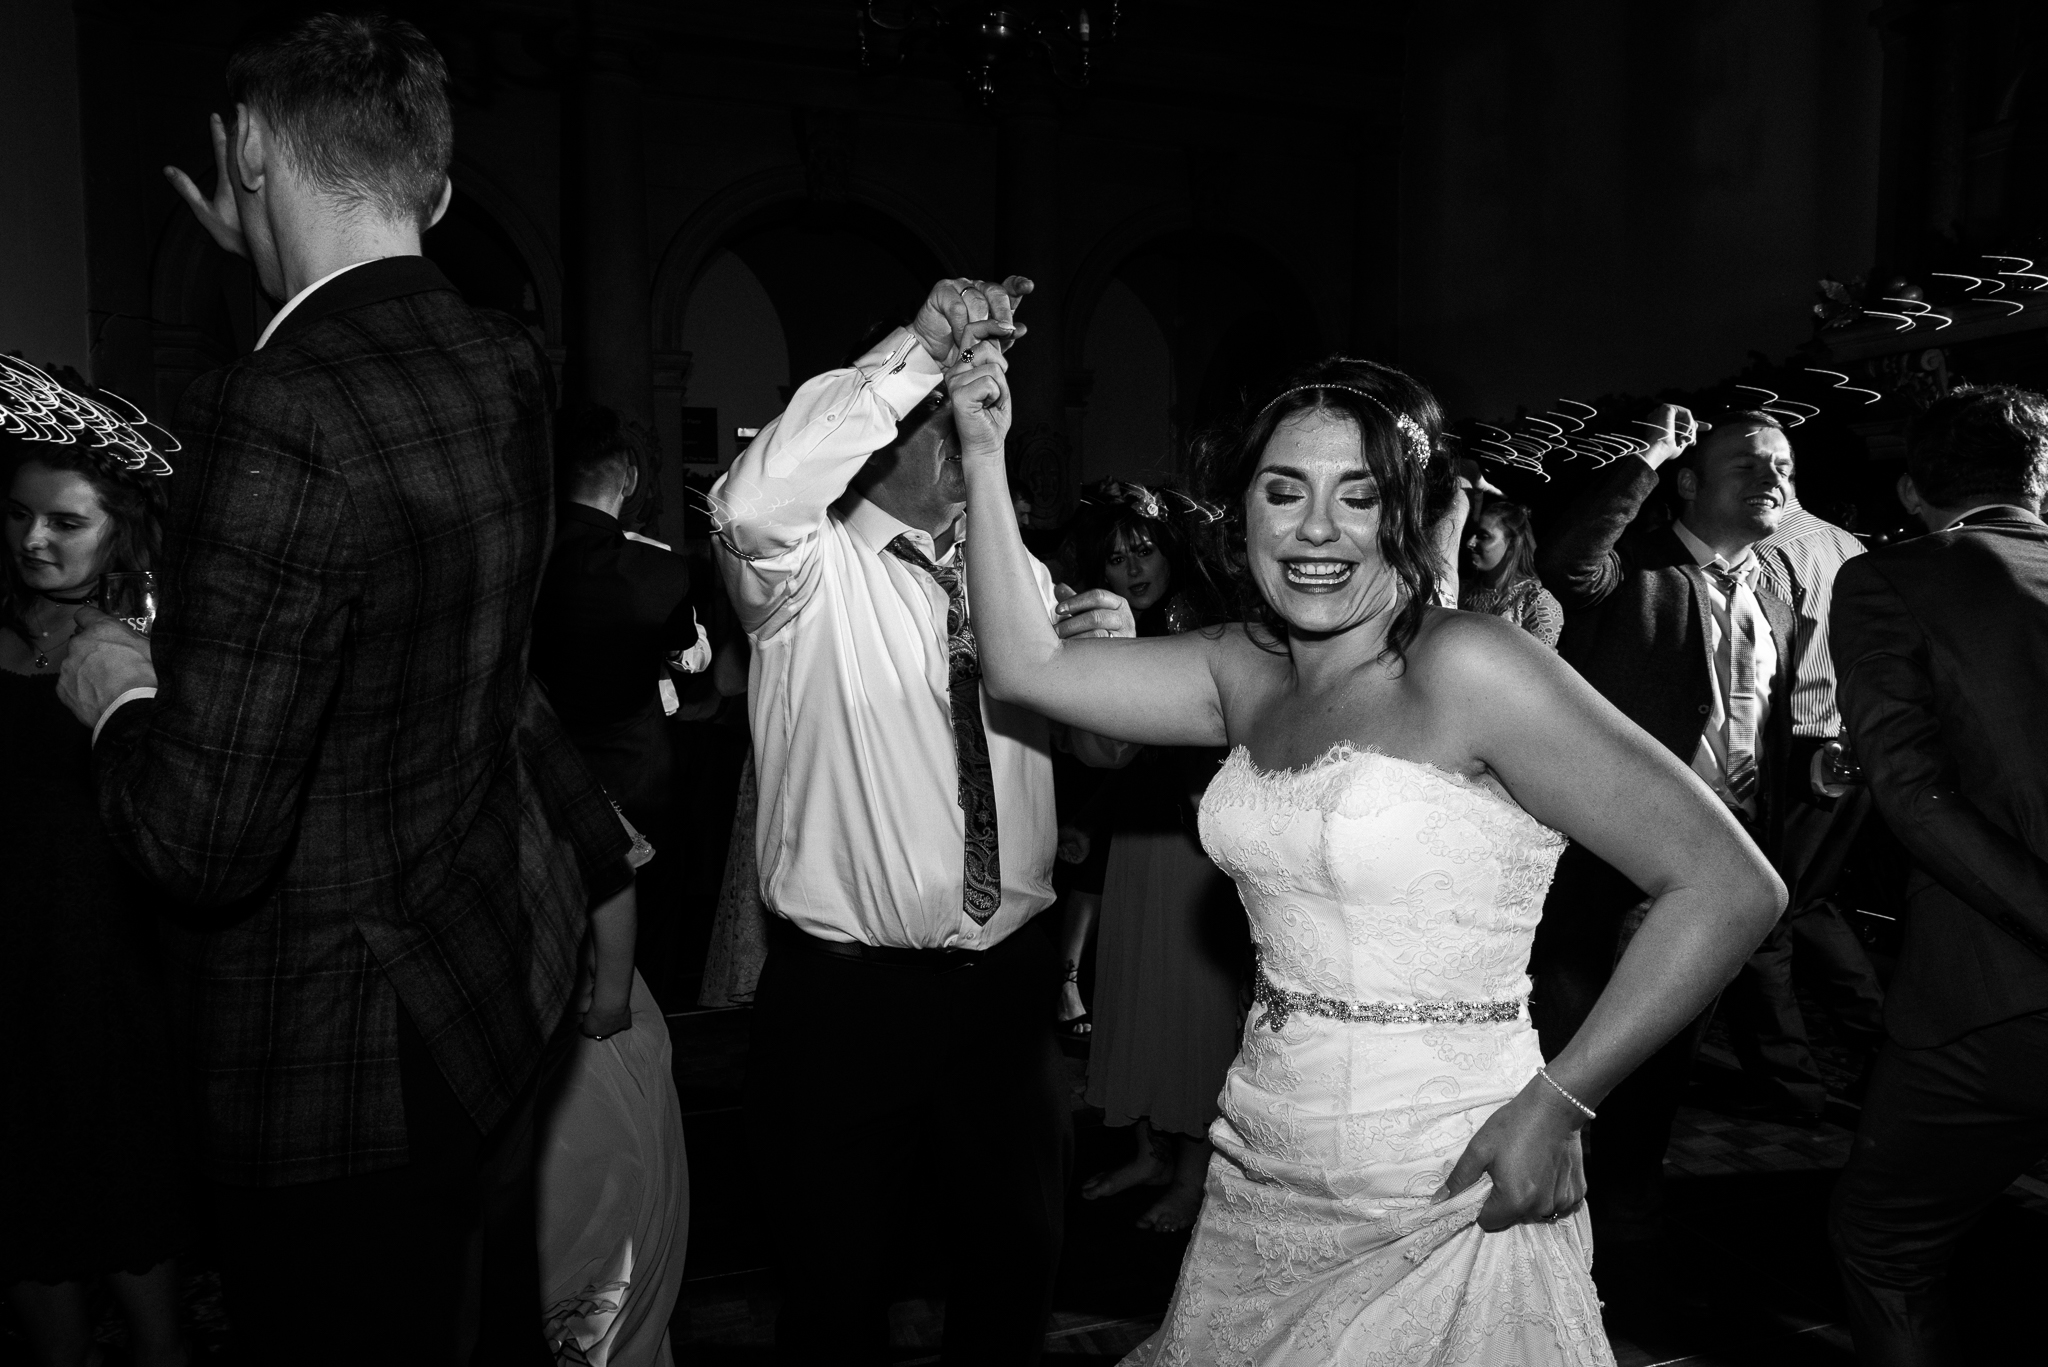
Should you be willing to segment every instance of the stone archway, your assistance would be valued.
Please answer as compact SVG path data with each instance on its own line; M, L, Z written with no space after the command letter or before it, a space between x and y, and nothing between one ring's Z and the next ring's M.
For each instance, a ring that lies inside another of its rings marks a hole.
M657 267L653 289L654 336L657 352L673 352L680 347L684 313L697 279L715 254L749 233L775 223L803 218L863 220L867 226L885 225L888 235L917 246L917 253L941 272L961 272L970 259L958 241L922 206L883 185L855 177L848 180L844 194L826 198L813 197L805 171L794 167L766 171L735 181L700 205L671 237Z
M1183 210L1167 206L1133 216L1099 239L1070 279L1066 341L1072 425L1079 431L1086 419L1085 400L1099 380L1087 368L1085 347L1100 304L1113 281L1131 289L1164 332L1171 356L1171 440L1175 473L1184 473L1184 451L1197 430L1231 415L1244 398L1269 387L1286 373L1326 353L1325 322L1296 275L1273 249L1245 235L1194 227Z

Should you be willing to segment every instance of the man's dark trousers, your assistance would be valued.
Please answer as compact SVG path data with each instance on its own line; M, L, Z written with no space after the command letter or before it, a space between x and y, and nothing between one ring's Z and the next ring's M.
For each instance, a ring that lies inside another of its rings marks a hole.
M563 1059L570 1035L559 1031L539 1073L509 1117L488 1135L480 1133L453 1094L412 1022L401 1011L399 1041L411 1163L402 1167L331 1181L263 1188L214 1185L210 1202L223 1265L223 1291L240 1362L252 1367L452 1367L544 1367L553 1360L543 1339L535 1196L534 1102L545 1075Z
M942 1362L957 1367L1002 1367L1039 1361L1061 1243L1072 1139L1065 1074L1054 1033L1058 973L1054 951L1037 924L1028 924L973 961L877 962L835 957L780 921L757 991L746 1109L759 1167L761 1212L770 1230L782 1283L776 1359L787 1367L862 1367L887 1361L887 1303L909 1292L898 1248L933 1204L943 1213L946 1323Z
M1879 1055L1850 1162L1837 1185L1831 1209L1831 1229L1862 1367L1924 1367L1955 1362L1954 1336L1941 1288L1956 1244L1990 1204L2048 1148L2048 1012L1986 1026L1945 1044L1914 1050L1889 1041Z

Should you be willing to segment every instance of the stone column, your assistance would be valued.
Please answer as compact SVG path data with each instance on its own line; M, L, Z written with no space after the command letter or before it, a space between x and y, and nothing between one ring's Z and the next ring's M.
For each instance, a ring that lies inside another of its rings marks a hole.
M1051 525L1076 502L1079 474L1067 423L1067 392L1061 319L1066 272L1062 249L1060 129L1058 113L1047 90L1024 95L1002 115L1000 127L1000 186L995 275L1024 274L1038 287L1021 311L1030 333L1020 344L1010 376L1016 410L1009 444L1011 468L1031 494L1034 525Z
M654 404L649 230L638 76L632 68L633 35L586 22L564 105L563 223L566 252L567 395L609 406L644 431L649 460L641 472L642 496L628 509L628 524L657 537L661 518L660 452Z

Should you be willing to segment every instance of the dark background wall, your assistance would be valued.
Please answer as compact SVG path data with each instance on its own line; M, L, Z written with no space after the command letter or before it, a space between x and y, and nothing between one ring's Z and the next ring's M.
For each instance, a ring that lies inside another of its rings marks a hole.
M1457 411L1482 415L1547 404L1556 396L1702 385L1738 366L1749 349L1781 355L1811 333L1805 306L1819 275L1862 272L1874 256L1882 54L1869 0L1673 0L1647 5L1624 0L1466 0L1416 8L1403 125L1402 354Z
M648 0L391 0L448 54L458 123L455 208L426 244L470 297L525 320L554 356L568 390L614 404L646 428L662 459L649 521L679 536L688 495L806 376L833 364L874 321L905 315L935 273L1028 273L1039 283L1015 370L1021 414L1013 454L1046 517L1095 476L1171 477L1190 433L1302 361L1339 348L1405 365L1438 389L1454 415L1506 423L1559 397L1722 394L1763 359L1827 412L1799 438L1818 466L1874 489L1927 375L1996 378L2031 373L2034 316L1991 358L1966 307L1946 330L1870 317L1895 276L1920 280L2038 237L2048 176L2035 7L2001 0L1441 0L1437 3L1128 2L1083 91L1035 56L1002 63L988 104L967 90L960 56L862 29L844 0L679 5ZM193 224L159 173L170 162L211 181L205 114L223 106L222 66L239 33L277 7L216 0L13 0L34 22L11 24L0 112L38 135L9 145L0 347L71 360L88 336L94 378L167 413L194 376L251 346L272 306ZM1821 364L1868 380L1884 402L1869 411L1810 375ZM1845 280L1853 308L1816 336L1815 281ZM77 108L78 151L62 131L67 100ZM61 226L70 201L82 203L83 232Z

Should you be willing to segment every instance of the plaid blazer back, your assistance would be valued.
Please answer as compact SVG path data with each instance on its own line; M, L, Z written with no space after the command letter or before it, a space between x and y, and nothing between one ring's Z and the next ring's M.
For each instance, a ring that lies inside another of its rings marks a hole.
M467 307L432 264L413 256L360 265L299 302L263 349L195 382L180 411L185 451L174 479L154 648L160 693L114 710L94 751L102 814L118 846L191 912L170 930L175 982L200 1083L212 1176L230 1183L268 1185L328 1179L403 1164L407 1155L396 1040L401 1003L479 1128L492 1128L526 1085L571 992L588 903L626 886L625 833L527 673L529 620L551 539L550 380L544 357L513 320Z

